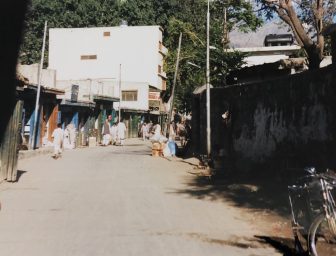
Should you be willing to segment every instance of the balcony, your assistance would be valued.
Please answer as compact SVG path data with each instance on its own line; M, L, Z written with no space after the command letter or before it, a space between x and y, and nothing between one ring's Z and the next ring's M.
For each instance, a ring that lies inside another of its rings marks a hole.
M167 79L167 75L165 71L164 73L163 71L157 74L159 75L159 76L164 79Z
M159 44L159 52L164 56L166 56L168 54L168 50L160 41Z

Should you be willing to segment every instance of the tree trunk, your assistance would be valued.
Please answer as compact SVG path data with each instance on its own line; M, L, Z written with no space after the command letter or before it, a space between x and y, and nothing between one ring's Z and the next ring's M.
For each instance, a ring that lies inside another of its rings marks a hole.
M308 57L309 65L308 63L309 69L319 69L320 63L322 61L322 57L320 53L320 49L315 45L311 45L309 48L305 48L308 55Z
M298 17L295 9L293 5L291 0L289 1L281 1L278 10L277 8L277 12L280 18L284 21L291 27L298 42L306 50L307 56L309 63L309 69L318 69L321 61L322 61L323 55L324 37L319 33L319 29L322 29L322 25L319 21L318 31L317 29L318 35L318 39L316 44L309 36L305 30L300 19ZM322 12L320 9L319 15L322 16Z

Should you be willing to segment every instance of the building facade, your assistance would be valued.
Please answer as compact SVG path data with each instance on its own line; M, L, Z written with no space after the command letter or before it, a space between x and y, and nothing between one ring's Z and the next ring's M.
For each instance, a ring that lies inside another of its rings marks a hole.
M52 139L51 135L54 129L56 128L59 121L60 99L64 94L64 90L56 88L56 70L50 70L42 69L41 79L40 86L41 84L39 99L39 103L37 117L38 119L35 123L36 100L38 88L38 84L39 64L34 64L32 65L17 65L17 73L23 78L25 82L18 92L18 99L23 102L22 113L22 144L26 145L30 148L34 148L33 144L37 148L45 146L50 146ZM33 142L34 123L38 124L35 130L35 141Z
M122 113L121 117L131 124L131 119L139 120L141 115L160 115L152 105L157 105L158 98L154 103L150 97L154 92L158 93L166 89L166 75L163 70L164 60L168 50L162 45L162 29L158 26L121 26L115 27L73 28L49 29L49 69L57 69L57 86L68 92L73 84L78 85L79 100L86 101L94 100L93 94L105 97L105 103L110 99L110 103L121 100L113 105L112 109L107 112L119 111L119 107ZM64 97L68 99L69 95Z

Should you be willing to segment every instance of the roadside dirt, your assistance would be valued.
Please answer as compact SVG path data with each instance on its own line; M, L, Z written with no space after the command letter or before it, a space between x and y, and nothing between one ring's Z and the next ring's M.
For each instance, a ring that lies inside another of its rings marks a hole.
M291 220L290 209L288 200L287 187L290 183L280 175L274 175L262 172L257 174L248 174L220 173L213 176L209 176L206 170L197 167L197 161L194 161L194 167L188 172L193 178L189 184L190 188L190 193L196 189L199 189L198 194L225 201L236 208L241 212L242 219L249 222L256 230L255 240L251 242L252 246L260 246L260 244L270 245L284 255L296 255L294 249L294 242L291 227Z

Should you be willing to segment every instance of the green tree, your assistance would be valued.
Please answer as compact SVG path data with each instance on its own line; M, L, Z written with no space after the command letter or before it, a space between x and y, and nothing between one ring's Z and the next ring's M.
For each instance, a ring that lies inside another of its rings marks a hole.
M167 72L172 79L175 68L176 53L178 42L179 33L182 32L183 36L180 67L178 79L178 85L176 89L176 104L178 107L191 106L192 92L196 87L205 84L206 48L206 23L207 1L201 0L187 0L180 3L172 3L171 7L174 8L174 15L165 26L165 43L170 51L167 59L168 67ZM226 32L228 32L235 26L241 30L247 32L255 29L262 24L262 20L255 16L253 12L252 7L248 2L242 1L212 1L210 5L210 44L216 48L210 51L211 84L216 87L221 86L225 86L226 77L229 71L240 67L243 63L244 54L236 52L226 52L227 42L223 41L224 35L224 8L227 8L227 15ZM201 67L199 68L188 65L187 62L192 62Z
M190 106L192 92L195 87L205 83L206 25L207 0L146 0L88 0L84 1L76 0L32 0L26 19L26 31L21 50L20 62L27 64L38 62L40 58L43 32L44 21L48 20L48 27L57 28L109 26L118 26L122 20L126 20L129 25L160 25L164 30L164 44L169 50L165 66L168 77L168 97L174 74L179 33L183 33L180 69L178 80L176 103L181 106ZM254 15L251 4L247 1L225 0L212 0L211 5L211 24L210 39L211 45L217 48L211 52L211 83L215 86L224 86L226 74L232 69L239 67L242 63L243 55L238 53L228 53L225 49L227 42L223 42L224 30L223 9L227 8L227 22L225 28L229 31L233 26L237 26L244 31L254 30L261 25L262 20ZM195 63L202 68L196 68L187 64L188 60Z
M134 26L145 25L155 25L155 12L153 6L153 2L151 1L132 0L128 0L126 1L122 1L118 6L117 12L117 16L121 19L127 21L128 25Z
M32 0L27 13L25 21L25 32L23 42L21 46L20 62L24 64L38 63L41 55L42 42L44 27L44 22L48 20L48 28L60 28L83 27L108 26L113 26L118 24L120 20L117 14L118 7L116 2L112 0L88 0L84 1L76 0L65 0L61 1L57 0Z

